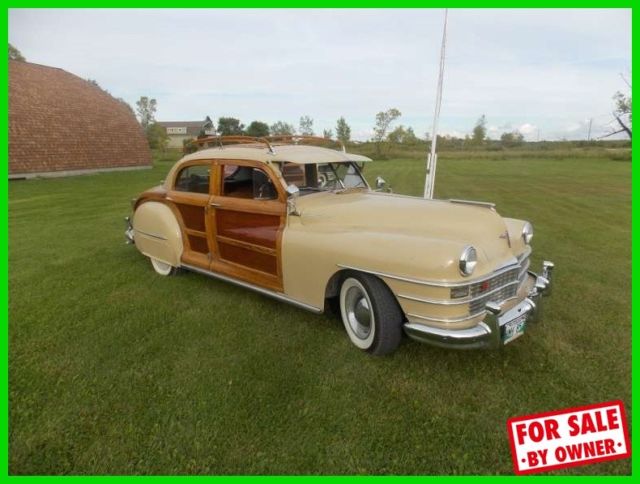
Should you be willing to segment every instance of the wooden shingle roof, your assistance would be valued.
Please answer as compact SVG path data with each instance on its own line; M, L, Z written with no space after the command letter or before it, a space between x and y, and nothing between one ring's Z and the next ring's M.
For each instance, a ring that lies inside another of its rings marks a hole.
M129 107L98 87L62 69L18 61L9 61L9 177L16 177L22 174L69 172L80 170L93 170L144 167L151 166L151 154L144 134L133 113Z

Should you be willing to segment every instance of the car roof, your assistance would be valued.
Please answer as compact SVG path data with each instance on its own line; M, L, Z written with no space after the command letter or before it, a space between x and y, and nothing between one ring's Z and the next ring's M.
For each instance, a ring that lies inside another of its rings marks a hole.
M345 152L317 146L301 145L273 145L273 151L261 144L244 144L240 145L229 145L204 149L189 154L182 158L181 162L212 159L232 159L253 160L266 163L273 162L287 162L299 164L333 163L344 162L367 162L372 160L365 156Z

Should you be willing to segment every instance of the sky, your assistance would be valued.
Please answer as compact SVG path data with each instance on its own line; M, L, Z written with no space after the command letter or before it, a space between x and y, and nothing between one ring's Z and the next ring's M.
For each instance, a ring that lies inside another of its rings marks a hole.
M158 121L195 120L233 115L247 124L256 119L270 123L281 119L297 126L300 116L312 116L316 133L335 126L336 119L343 115L351 126L353 139L365 140L371 137L377 112L397 107L403 115L396 123L411 126L420 137L432 129L444 15L444 9L291 10L181 9L138 10L58 9L11 9L9 13L9 41L31 62L62 68L83 78L95 79L104 89L134 105L141 95L158 99ZM612 95L617 91L627 92L631 77L631 9L449 9L443 94L439 133L460 136L470 133L481 114L486 116L489 137L498 138L502 132L519 131L528 139L586 139L591 118L593 138L611 131Z

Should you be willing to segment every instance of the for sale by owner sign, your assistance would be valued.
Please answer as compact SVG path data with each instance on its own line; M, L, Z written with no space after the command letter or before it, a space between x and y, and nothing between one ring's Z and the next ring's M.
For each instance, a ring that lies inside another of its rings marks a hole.
M515 474L526 474L616 459L627 458L631 455L624 407L621 400L599 404L508 419L507 424Z

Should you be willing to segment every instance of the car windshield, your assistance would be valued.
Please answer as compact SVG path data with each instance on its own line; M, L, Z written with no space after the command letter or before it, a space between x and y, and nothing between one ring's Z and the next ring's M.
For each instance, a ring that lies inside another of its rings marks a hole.
M286 183L295 185L299 188L301 195L319 191L331 191L355 188L367 188L366 182L357 166L352 162L343 162L339 163L305 164L285 163L281 164L281 171Z

